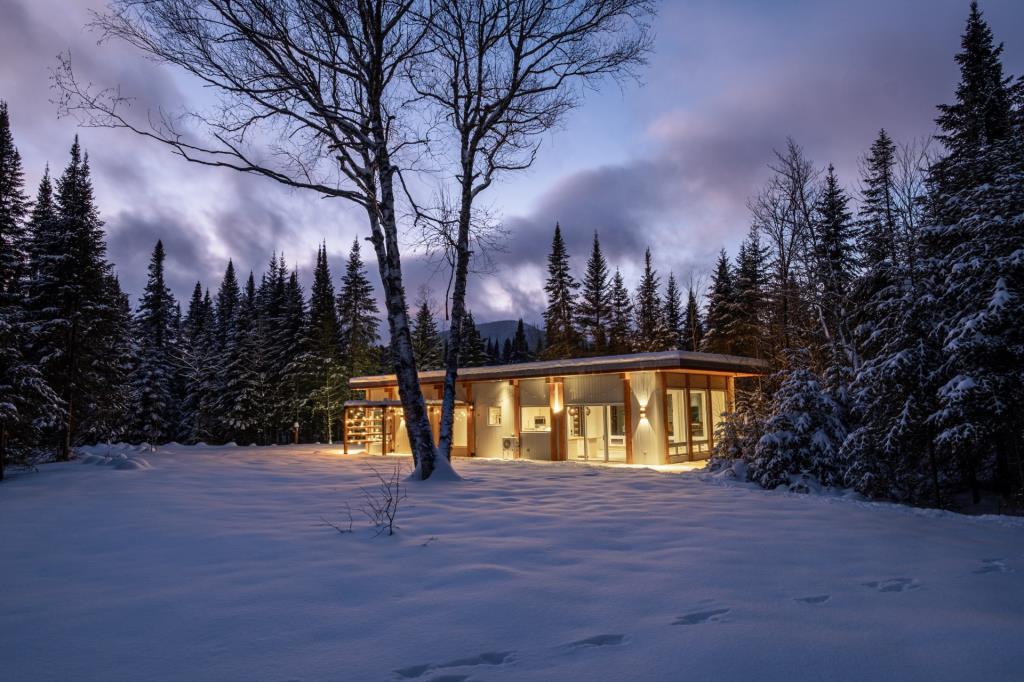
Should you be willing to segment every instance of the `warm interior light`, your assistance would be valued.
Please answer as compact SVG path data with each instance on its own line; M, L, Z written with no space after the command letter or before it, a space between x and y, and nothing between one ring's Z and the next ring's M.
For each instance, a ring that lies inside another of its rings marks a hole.
M641 406L639 412L639 416L640 420L645 420L647 419L646 412L646 406Z

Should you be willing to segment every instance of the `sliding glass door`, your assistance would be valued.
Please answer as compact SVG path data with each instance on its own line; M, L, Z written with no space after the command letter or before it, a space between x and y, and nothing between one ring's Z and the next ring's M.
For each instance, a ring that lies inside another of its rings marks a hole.
M584 461L626 461L625 435L626 428L623 405L615 404L604 405L570 405L567 409L568 417L566 421L568 453L569 458Z

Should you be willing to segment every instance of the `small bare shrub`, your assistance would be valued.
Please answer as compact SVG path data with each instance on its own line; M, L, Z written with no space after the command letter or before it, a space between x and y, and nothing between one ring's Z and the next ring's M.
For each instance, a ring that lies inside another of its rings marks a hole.
M390 476L386 478L382 473L372 466L370 467L378 481L376 486L370 489L361 488L364 498L363 512L377 530L378 536L384 533L390 536L394 534L397 527L396 520L400 503L406 498L406 494L401 485L402 476L401 463L396 463Z

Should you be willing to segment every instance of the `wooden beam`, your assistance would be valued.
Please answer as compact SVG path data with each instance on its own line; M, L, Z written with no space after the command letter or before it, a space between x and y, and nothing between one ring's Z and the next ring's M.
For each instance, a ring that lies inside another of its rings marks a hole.
M694 451L694 447L692 435L692 426L690 416L690 385L689 376L687 376L686 387L684 394L685 403L683 407L683 413L685 421L687 444L687 461L693 460Z
M633 441L635 432L632 423L632 397L629 373L622 373L624 408L625 434L626 464L632 464L634 455L634 446Z
M520 458L522 449L521 436L521 417L520 390L519 381L515 379L511 381L513 389L513 414L514 434L520 445L514 454L514 459Z
M473 397L472 384L465 383L464 386L467 406L466 411L467 445L468 456L475 456L475 430L476 426L475 417L475 407Z
M668 388L666 378L664 372L658 372L657 377L656 386L660 388L661 398L662 425L661 427L663 447L663 451L662 464L668 464L670 459L669 446L668 419Z

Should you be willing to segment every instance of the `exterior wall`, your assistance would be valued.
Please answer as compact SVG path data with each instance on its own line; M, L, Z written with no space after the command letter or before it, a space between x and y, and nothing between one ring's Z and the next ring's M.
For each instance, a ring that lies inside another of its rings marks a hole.
M473 399L474 407L473 428L475 428L475 448L477 457L501 457L503 453L502 446L502 438L515 435L515 418L513 402L513 387L510 381L495 381L473 383ZM488 424L490 408L497 407L501 409L501 426L493 426Z
M630 384L632 401L631 410L631 431L633 435L633 464L663 464L666 460L664 440L665 429L664 410L664 389L659 372L630 372Z
M624 399L622 376L615 374L609 375L591 375L569 376L564 378L564 396L566 405L583 404L622 404Z

